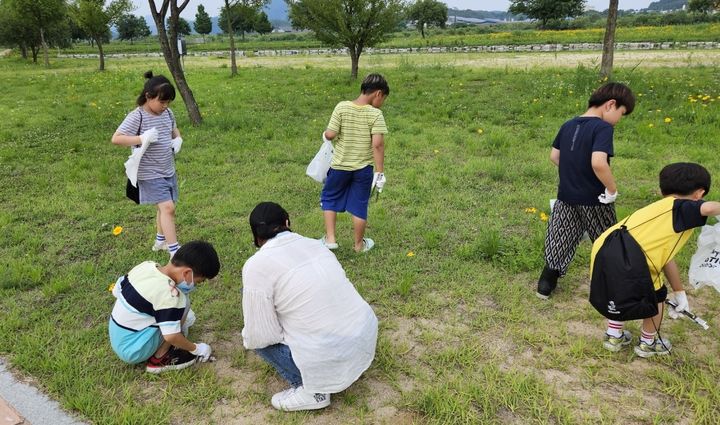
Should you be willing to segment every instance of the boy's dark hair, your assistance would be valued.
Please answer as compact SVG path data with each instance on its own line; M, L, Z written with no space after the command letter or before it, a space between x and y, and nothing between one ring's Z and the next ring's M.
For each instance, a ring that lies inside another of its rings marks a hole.
M382 75L373 73L366 76L361 85L361 94L369 94L378 90L382 91L383 95L388 96L390 92L390 89L388 83Z
M199 275L209 279L215 278L221 268L217 252L210 243L202 241L193 241L186 244L182 245L172 258L171 263L176 266L185 266L190 267L195 275Z
M147 71L144 75L147 81L146 81L142 91L137 99L137 105L141 106L145 104L148 98L159 98L160 101L174 100L176 95L174 87L166 77L161 75L153 76L152 71Z
M703 197L709 193L711 178L709 171L699 164L693 163L674 163L666 166L662 169L659 175L659 185L663 196L673 195L674 194L684 196L689 195L699 189L704 189Z
M255 246L259 247L259 241L271 239L281 232L289 230L289 215L279 204L271 202L262 202L255 207L251 213L249 219L251 230L253 234Z
M631 114L634 109L635 103L635 97L630 88L623 84L614 82L605 84L594 91L591 96L588 102L588 108L601 106L606 102L610 100L616 100L616 107L625 106L626 110L625 115Z

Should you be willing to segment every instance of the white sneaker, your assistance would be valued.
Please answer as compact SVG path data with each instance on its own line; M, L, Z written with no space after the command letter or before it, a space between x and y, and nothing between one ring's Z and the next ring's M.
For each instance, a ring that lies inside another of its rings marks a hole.
M152 248L152 251L156 252L159 251L168 251L168 247L166 242L164 241L158 241L156 240Z
M326 393L313 393L306 390L302 386L295 388L290 388L274 395L271 400L273 407L282 411L291 411L312 410L324 408L330 405L330 394Z
M327 248L331 250L334 250L338 248L340 246L336 243L330 243L326 241L326 236L323 236L319 241Z

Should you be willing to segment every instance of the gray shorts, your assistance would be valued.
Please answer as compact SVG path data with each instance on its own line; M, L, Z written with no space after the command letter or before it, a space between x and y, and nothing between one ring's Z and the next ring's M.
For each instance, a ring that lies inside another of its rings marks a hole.
M173 176L164 178L159 178L144 180L138 180L138 184L140 204L158 204L167 201L172 201L177 204L178 198L178 191L177 176L175 173Z

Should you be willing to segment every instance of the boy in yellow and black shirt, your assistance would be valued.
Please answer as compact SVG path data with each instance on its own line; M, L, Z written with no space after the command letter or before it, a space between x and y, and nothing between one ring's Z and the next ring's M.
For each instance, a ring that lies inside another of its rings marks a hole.
M639 344L634 349L635 353L641 357L668 354L670 350L670 344L655 337L662 321L663 305L668 293L660 273L661 269L674 292L677 313L688 309L688 301L680 279L678 268L673 258L686 243L692 234L694 228L705 225L707 217L720 214L720 203L702 200L709 190L711 178L707 170L699 164L689 163L675 163L664 167L660 173L659 180L661 192L664 198L638 210L608 229L594 242L591 254L591 277L593 272L596 256L609 234L624 225L641 248L646 258L658 305L658 315L643 320ZM614 353L631 343L632 337L629 331L623 331L623 321L608 320L608 327L603 346Z

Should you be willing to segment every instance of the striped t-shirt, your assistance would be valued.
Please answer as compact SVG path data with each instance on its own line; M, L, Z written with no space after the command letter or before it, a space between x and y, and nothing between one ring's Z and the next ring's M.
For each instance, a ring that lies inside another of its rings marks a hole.
M158 327L163 335L173 334L181 332L181 322L187 303L187 297L181 292L174 288L174 282L167 276L159 271L157 263L150 261L146 261L133 268L127 275L120 278L113 290L113 294L117 299L111 314L112 319L118 326L133 331L140 331L149 327Z
M175 127L175 119L172 111L168 108L160 115L156 115L146 112L142 107L138 107L127 115L116 131L124 135L133 136L141 134L154 127L157 129L158 135L157 141L149 145L141 159L138 171L138 180L145 180L168 177L172 177L175 173L174 157L172 149L172 132Z
M357 105L351 101L343 101L336 106L332 114L327 129L338 133L333 145L334 152L330 167L337 170L350 171L361 169L374 163L372 148L372 134L387 134L388 130L381 110L369 105Z

